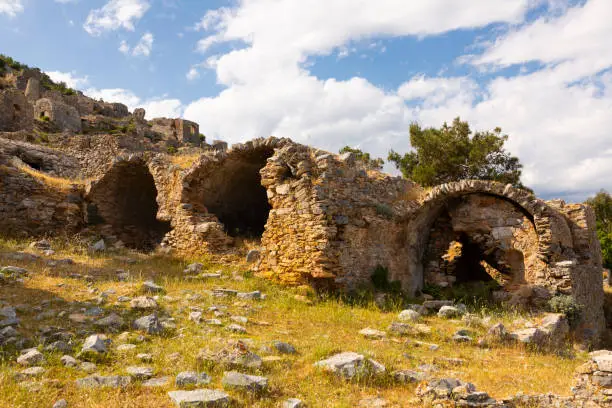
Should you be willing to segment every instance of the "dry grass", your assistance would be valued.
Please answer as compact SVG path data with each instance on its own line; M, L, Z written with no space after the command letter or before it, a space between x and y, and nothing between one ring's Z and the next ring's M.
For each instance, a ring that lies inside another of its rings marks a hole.
M187 169L191 167L198 159L202 155L199 153L194 153L192 154L178 154L170 156L170 159L172 163L182 169Z
M19 169L24 172L48 186L56 189L65 191L71 189L75 185L83 185L89 180L85 179L71 179L58 177L50 175L40 171L36 170L25 164L18 164Z
M450 340L456 330L465 327L463 322L427 317L423 322L433 329L430 335L406 338L393 337L375 341L362 338L357 332L366 327L385 330L396 317L398 310L382 312L371 303L353 306L336 299L323 299L308 303L296 296L296 290L281 287L250 276L244 263L220 264L214 259L200 259L209 271L222 271L223 279L199 281L186 280L182 273L184 266L193 260L128 252L91 256L72 243L54 242L57 253L53 258L71 257L77 264L70 266L51 268L44 262L9 262L29 269L34 274L21 285L0 286L0 298L9 304L39 306L44 299L52 302L45 309L78 311L91 306L96 294L92 294L86 280L69 278L71 273L96 276L94 287L100 292L110 289L115 291L103 308L120 313L128 322L136 316L115 300L119 295L136 296L143 280L152 278L166 289L168 297L160 298L160 307L175 318L179 329L164 336L151 336L134 351L119 353L113 346L109 355L98 367L101 374L124 374L125 366L140 365L135 354L151 352L156 376L171 376L172 382L166 387L150 389L134 384L123 390L81 390L76 388L74 380L86 376L83 372L63 367L59 362L60 354L47 354L47 370L38 392L30 392L12 378L18 369L12 356L0 364L0 407L49 407L55 399L66 398L70 407L128 407L133 408L172 407L166 392L176 389L173 380L178 372L197 369L196 356L200 349L210 347L227 338L249 338L253 343L252 350L265 357L259 348L275 340L287 341L298 349L296 356L283 356L277 361L266 362L259 373L270 379L271 391L260 399L229 391L240 407L275 407L283 399L294 397L302 399L311 407L354 407L361 398L380 395L396 407L418 407L410 401L415 385L396 385L388 378L375 382L354 383L341 381L315 369L313 363L338 351L354 351L363 353L385 364L388 370L417 368L420 364L431 364L436 357L453 357L465 359L466 364L459 367L441 366L434 376L450 376L473 382L478 388L498 398L522 392L569 394L573 370L584 361L584 355L574 359L562 358L549 354L530 352L521 347L501 344L482 349L470 344L457 345ZM204 310L206 318L213 317L205 311L212 305L225 306L230 314L248 317L247 335L230 334L225 329L197 324L188 320L190 307L197 306ZM56 316L37 321L38 311L21 313L21 332L33 337L41 326L59 326L76 333L89 325L80 325ZM268 298L262 301L241 301L234 298L212 298L204 292L216 287L225 287L243 291L261 290ZM0 240L0 251L24 250L25 242ZM209 388L221 389L222 368L206 369L213 379ZM493 322L502 321L509 327L517 317L532 318L510 313L493 316ZM130 270L131 278L129 282L116 282L116 269ZM438 352L414 345L416 339L440 345ZM474 337L484 335L486 327L471 327ZM169 361L168 356L177 351L181 356L177 362ZM123 255L137 260L132 264L126 264ZM108 333L116 343L117 334Z

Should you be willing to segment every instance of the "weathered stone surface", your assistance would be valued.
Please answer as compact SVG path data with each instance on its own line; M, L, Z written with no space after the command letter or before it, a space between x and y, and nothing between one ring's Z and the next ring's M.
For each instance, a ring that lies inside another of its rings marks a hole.
M403 310L398 316L398 320L405 322L414 322L418 321L421 317L421 314L414 310L408 309L407 310Z
M96 355L103 354L107 352L107 345L110 341L106 337L102 335L90 335L85 341L82 347L81 351L81 355L85 356L92 355Z
M374 360L368 359L362 355L352 352L345 352L334 355L327 359L315 363L315 366L319 367L336 375L347 379L351 379L381 374L385 372L386 370L384 366Z
M137 380L145 380L149 379L153 377L154 372L153 368L149 367L134 366L130 366L126 368L126 372L132 377Z
M164 329L159 320L156 314L144 316L135 320L133 326L137 329L145 332L149 334L157 334L162 333Z
M21 355L17 359L17 363L24 366L34 366L45 362L44 355L37 350L33 349Z
M158 304L153 298L145 296L140 296L135 298L130 301L130 308L137 310L153 310L158 308Z
M228 406L230 402L230 396L222 391L206 389L197 389L199 390L187 391L172 391L168 393L171 400L180 408L222 408Z
M227 389L235 389L258 393L266 391L268 386L268 379L264 377L244 374L234 371L229 372L225 372L222 381L223 387Z
M196 386L208 384L210 383L211 379L206 373L200 373L193 371L183 372L179 373L176 377L176 385L179 387L183 387L191 385L195 385Z
M370 328L366 328L359 331L359 334L369 339L381 339L385 337L386 337L386 333L382 331L377 330Z

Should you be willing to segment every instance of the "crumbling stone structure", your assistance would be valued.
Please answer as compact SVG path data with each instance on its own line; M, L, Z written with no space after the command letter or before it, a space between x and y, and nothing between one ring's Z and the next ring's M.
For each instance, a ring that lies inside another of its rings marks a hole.
M80 132L81 128L81 118L77 109L60 101L47 98L41 98L36 101L34 108L34 117L40 120L48 120L53 123L59 128L74 132Z
M182 119L178 119L156 118L151 121L153 131L163 134L166 139L171 139L176 140L181 143L196 145L200 145L199 132L199 126L197 123Z
M227 150L205 149L190 168L184 169L172 164L171 156L139 148L138 136L114 138L110 135L77 136L62 148L80 162L81 173L93 178L80 192L83 197L81 222L97 229L111 241L119 241L130 247L151 249L159 245L190 253L231 250L237 238L261 239L260 258L253 267L260 276L293 285L309 284L321 288L349 290L370 284L372 273L378 268L386 268L390 280L398 282L407 293L418 295L427 283L445 287L472 281L491 281L498 286L497 296L503 300L539 307L553 295L570 294L584 309L578 332L585 339L596 339L604 326L601 258L592 209L580 204L566 204L561 201L544 202L525 191L493 182L468 180L438 186L427 192L411 181L367 169L349 153L340 156L278 138L256 139Z
M3 90L0 90L0 131L17 131L25 129L32 129L32 108L24 94L20 91L15 89L7 89Z

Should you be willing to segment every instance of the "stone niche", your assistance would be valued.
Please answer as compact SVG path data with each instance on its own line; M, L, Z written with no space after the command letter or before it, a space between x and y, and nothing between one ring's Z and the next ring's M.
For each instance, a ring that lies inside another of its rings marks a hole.
M169 222L158 220L158 193L154 178L149 169L146 162L140 158L120 160L112 166L108 172L98 180L89 184L86 190L87 209L86 214L87 223L91 225L107 224L118 240L129 247L148 250L159 244L170 228Z

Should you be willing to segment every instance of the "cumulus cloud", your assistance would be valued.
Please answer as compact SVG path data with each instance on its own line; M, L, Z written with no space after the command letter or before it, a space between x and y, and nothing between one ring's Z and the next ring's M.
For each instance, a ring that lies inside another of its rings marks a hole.
M141 38L137 44L132 48L129 45L125 40L122 40L118 49L122 53L125 55L140 56L149 57L153 48L154 37L152 33L146 32Z
M101 8L91 10L84 25L84 29L91 35L98 36L105 32L123 29L130 31L136 30L134 24L141 19L151 6L148 0L110 0Z
M24 8L22 0L0 0L0 15L4 14L12 18L16 16L19 13L23 12Z
M137 44L132 51L132 55L137 56L149 56L152 50L153 46L154 37L152 33L146 32L141 38Z
M206 134L234 142L257 136L273 135L288 137L334 151L347 144L363 148L380 157L385 157L390 148L400 151L408 150L408 124L415 120L426 126L437 126L458 116L469 121L477 131L499 126L511 136L508 148L525 163L524 178L526 183L545 196L559 195L580 199L602 187L612 189L612 182L605 175L612 171L609 139L606 130L612 128L612 75L604 73L612 66L611 48L606 46L612 33L605 17L612 14L612 3L605 0L589 0L571 8L565 0L430 1L426 2L380 1L375 3L363 0L350 7L342 0L303 2L296 0L243 0L235 7L209 11L195 27L205 34L196 47L200 52L208 52L219 43L242 43L243 47L210 57L206 67L215 70L218 82L226 87L218 96L198 99L185 107L185 115L200 122ZM343 81L333 79L321 80L309 72L306 62L310 56L342 53L360 41L403 36L431 36L454 30L487 26L492 23L505 24L505 30L491 31L498 37L478 49L477 55L463 58L475 67L490 70L490 76L436 77L416 75L394 90L382 90L360 76ZM542 65L539 69L528 68L514 77L495 73L499 69L535 61ZM547 12L530 23L525 20L531 7L548 5Z
M89 80L87 76L79 77L75 71L69 72L49 71L45 73L55 82L64 82L68 87L76 89L80 89L85 86L89 85Z

